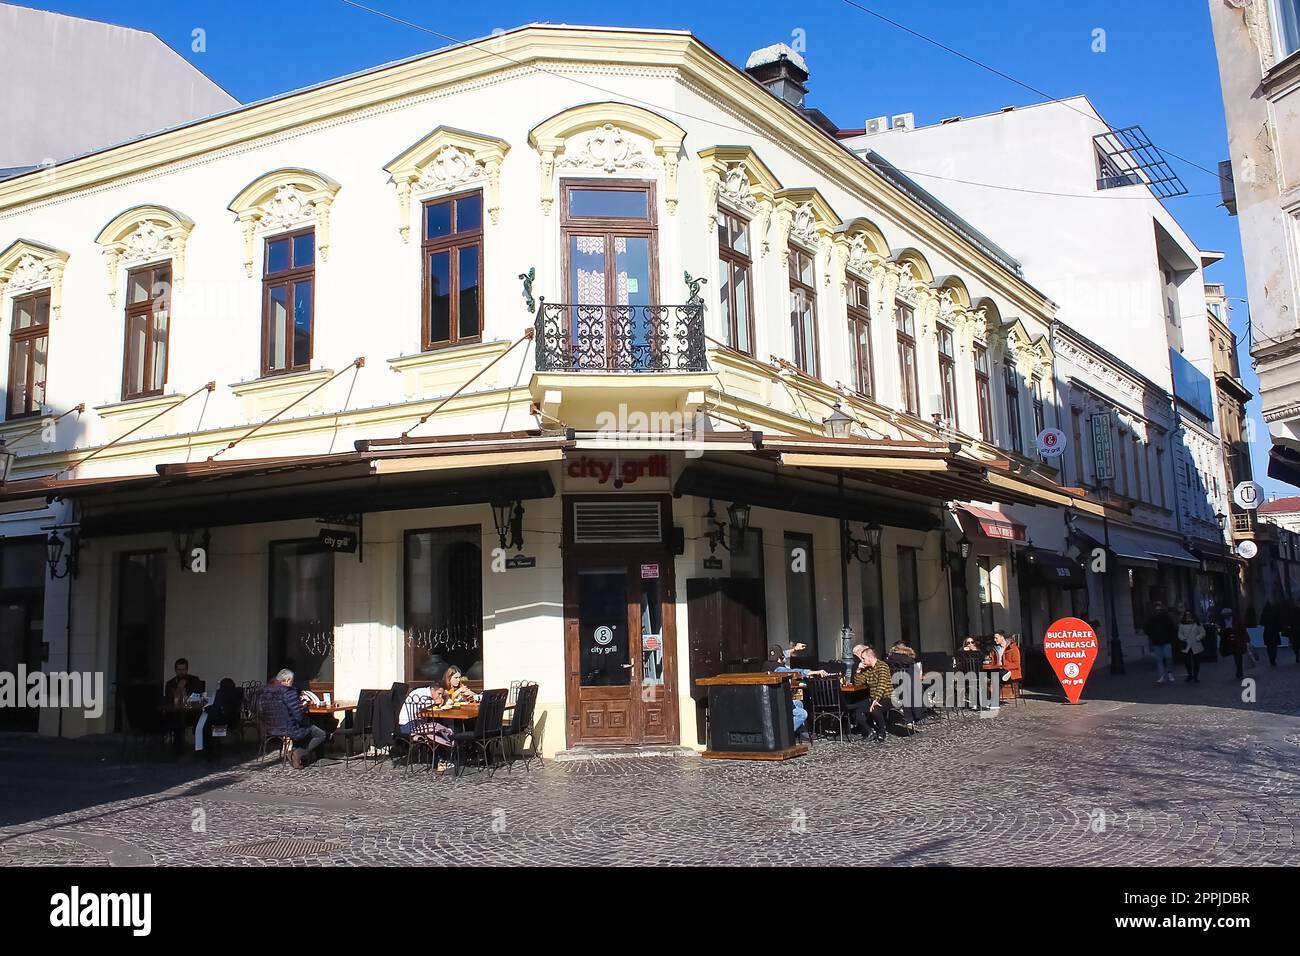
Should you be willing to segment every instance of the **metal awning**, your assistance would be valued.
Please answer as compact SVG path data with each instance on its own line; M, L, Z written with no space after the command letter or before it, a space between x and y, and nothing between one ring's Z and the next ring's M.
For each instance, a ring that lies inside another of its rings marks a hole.
M1121 564L1133 567L1153 569L1165 564L1200 569L1200 561L1173 539L1129 526L1111 523L1109 529L1110 550ZM1106 538L1106 530L1101 522L1081 517L1074 520L1075 529L1088 537L1098 545L1104 545Z
M1024 548L1019 553L1030 570L1030 574L1041 583L1066 589L1082 589L1087 587L1085 574L1079 563L1058 552L1037 548Z
M969 504L959 503L957 508L974 518L976 525L983 536L990 539L1008 541L1026 541L1026 529L1024 525L995 510Z

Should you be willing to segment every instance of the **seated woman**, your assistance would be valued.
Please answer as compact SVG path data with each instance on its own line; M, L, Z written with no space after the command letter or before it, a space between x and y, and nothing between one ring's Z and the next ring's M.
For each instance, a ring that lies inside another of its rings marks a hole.
M410 739L413 745L416 741L449 748L452 746L452 728L429 717L420 717L420 711L440 707L449 699L443 688L436 686L413 687L408 693L399 715L399 731ZM439 760L437 770L442 773L447 767L447 762Z
M450 700L454 703L473 703L478 701L479 697L463 681L462 671L456 665L451 665L444 674L443 683L443 688Z
M973 636L967 636L964 640L961 649L964 652L978 652L980 649L978 644Z

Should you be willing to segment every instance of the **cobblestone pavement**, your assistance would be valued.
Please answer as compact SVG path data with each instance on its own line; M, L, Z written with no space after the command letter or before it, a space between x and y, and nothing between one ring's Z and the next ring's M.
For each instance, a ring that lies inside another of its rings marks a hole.
M854 863L871 864L1300 864L1300 667L1289 661L1276 669L1256 668L1257 702L1242 702L1242 687L1222 663L1204 666L1201 685L1155 685L1149 663L1134 663L1124 678L1096 673L1079 707L1044 697L1006 709L993 721L973 717L933 723L916 736L880 744L820 742L809 756L784 763L657 758L568 762L453 780L430 774L325 761L304 771L246 763L212 769L201 763L121 763L114 749L93 743L0 735L0 865L205 863L276 865L241 848L270 840L305 842L281 847L297 863L430 863L452 853L461 861L577 865Z

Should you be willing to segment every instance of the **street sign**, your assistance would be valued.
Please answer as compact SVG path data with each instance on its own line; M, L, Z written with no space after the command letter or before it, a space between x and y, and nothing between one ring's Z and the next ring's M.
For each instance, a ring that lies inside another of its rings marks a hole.
M1050 459L1059 457L1064 452L1066 445L1066 436L1064 432L1055 428L1044 428L1038 435L1036 441L1038 451L1041 457Z
M358 537L356 532L347 530L331 529L322 529L318 534L318 538L321 544L329 550L342 553L355 553L357 549Z
M536 568L536 556L526 556L517 554L506 559L505 566L506 570L512 570Z
M1097 481L1113 480L1115 476L1110 412L1094 413L1090 418L1092 433L1095 476Z
M1098 652L1098 640L1095 631L1085 622L1076 618L1062 618L1051 624L1044 637L1043 648L1046 657L1055 672L1070 703L1077 704Z
M1235 503L1244 510L1256 510L1263 501L1264 490L1259 483L1252 481L1242 481L1234 488L1233 497Z
M1243 559L1249 560L1255 557L1258 553L1258 547L1254 541L1247 540L1243 540L1236 546L1236 553Z

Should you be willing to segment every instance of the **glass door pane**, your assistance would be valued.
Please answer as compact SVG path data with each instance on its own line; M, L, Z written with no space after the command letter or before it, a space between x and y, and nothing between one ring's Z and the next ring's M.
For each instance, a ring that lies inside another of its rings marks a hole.
M628 592L626 567L584 571L578 572L578 619L579 671L581 687L629 686L631 682L632 669L628 628Z
M664 684L664 662L662 600L659 578L642 578L641 583L640 608L640 639L642 663L642 684L658 686Z

